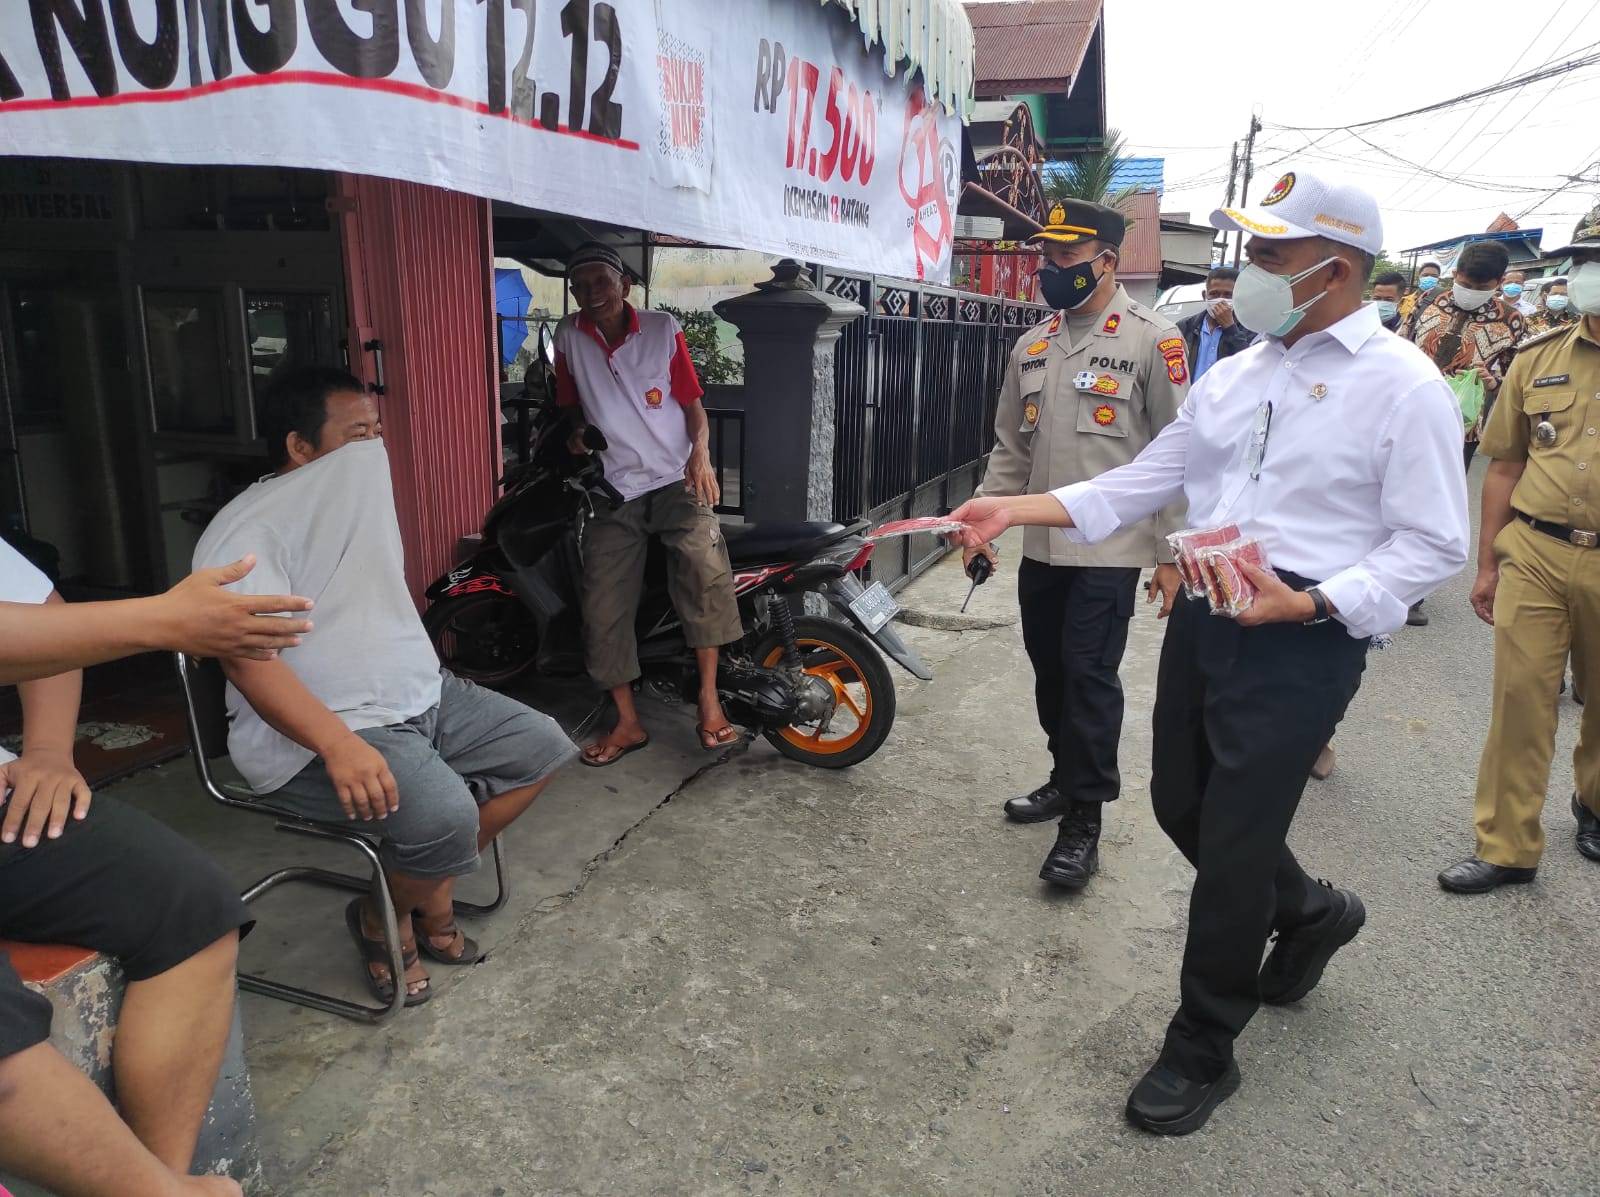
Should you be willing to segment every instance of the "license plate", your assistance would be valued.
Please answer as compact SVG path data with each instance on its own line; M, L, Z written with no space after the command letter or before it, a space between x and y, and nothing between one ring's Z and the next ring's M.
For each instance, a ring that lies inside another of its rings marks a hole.
M849 603L850 609L869 634L874 634L883 628L900 610L898 603L882 583L877 581Z

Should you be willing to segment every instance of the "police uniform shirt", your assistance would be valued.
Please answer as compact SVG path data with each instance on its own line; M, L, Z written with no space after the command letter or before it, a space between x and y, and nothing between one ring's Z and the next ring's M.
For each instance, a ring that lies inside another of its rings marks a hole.
M1383 328L1375 305L1367 304L1329 328L1305 335L1291 347L1270 336L1216 365L1195 385L1177 418L1133 464L1086 483L1054 492L1076 524L1066 535L1092 542L1181 498L1196 528L1232 522L1262 542L1273 565L1318 582L1353 637L1367 637L1402 627L1409 607L1463 567L1468 553L1467 495L1461 461L1461 415L1454 396L1434 365L1413 346Z
M1583 530L1600 530L1600 490L1593 476L1600 471L1600 348L1585 324L1580 324L1525 341L1514 361L1481 438L1480 451L1496 459L1527 463L1512 495L1512 506L1529 517Z
M996 441L979 495L999 496L1041 493L1090 478L1131 461L1174 419L1188 391L1189 377L1183 336L1170 321L1132 301L1120 284L1105 309L1081 319L1061 312L1022 335L1012 351L997 410ZM1031 527L1024 530L1024 556L1056 566L1141 567L1173 560L1164 536L1181 527L1181 509L1175 508L1153 521L1122 529L1099 544L1072 543L1057 530Z

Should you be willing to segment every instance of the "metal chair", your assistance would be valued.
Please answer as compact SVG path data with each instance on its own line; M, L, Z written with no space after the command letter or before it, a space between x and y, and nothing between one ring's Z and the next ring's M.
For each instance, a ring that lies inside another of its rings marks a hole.
M366 877L309 866L292 866L269 873L240 894L246 905L282 884L300 881L349 892L370 893L383 917L386 942L390 945L391 977L404 977L400 938L392 898L377 850L376 838L346 825L313 821L273 807L245 788L218 783L211 771L210 760L227 755L228 722L225 701L225 679L218 661L176 654L177 668L185 699L192 750L198 777L211 799L225 806L274 819L278 831L345 845L360 854L369 872ZM371 1024L381 1024L393 1018L404 1007L405 985L397 981L393 1001L386 1007L354 1002L242 972L237 975L240 990L257 993ZM509 898L501 841L498 837L491 844L498 891L489 904L453 903L457 914L480 916L498 911Z

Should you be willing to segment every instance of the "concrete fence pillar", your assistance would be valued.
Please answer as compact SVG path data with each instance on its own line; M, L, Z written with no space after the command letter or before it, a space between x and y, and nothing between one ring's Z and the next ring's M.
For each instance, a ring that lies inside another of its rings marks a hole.
M865 313L858 304L816 290L802 265L786 258L774 267L772 280L756 284L754 291L715 304L716 314L737 328L744 351L744 516L749 522L833 519L835 415L834 349L842 327Z

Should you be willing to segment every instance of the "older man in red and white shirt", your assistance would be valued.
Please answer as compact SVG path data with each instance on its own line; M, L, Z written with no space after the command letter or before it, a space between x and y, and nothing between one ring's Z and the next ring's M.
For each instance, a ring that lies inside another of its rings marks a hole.
M568 264L568 282L581 310L563 320L555 334L558 403L572 413L572 450L582 452L583 427L594 424L609 442L602 455L606 476L626 500L618 510L597 513L587 526L584 609L586 658L595 682L610 692L620 714L615 728L582 753L585 765L606 766L649 743L633 700L632 682L639 677L635 623L650 535L659 535L669 550L669 593L696 656L699 673L699 736L705 750L719 750L739 740L722 709L716 686L719 647L743 636L727 550L713 509L721 495L708 450L709 422L701 400L703 394L679 323L668 313L636 309L626 301L630 285L621 257L609 246L594 241L576 249Z

